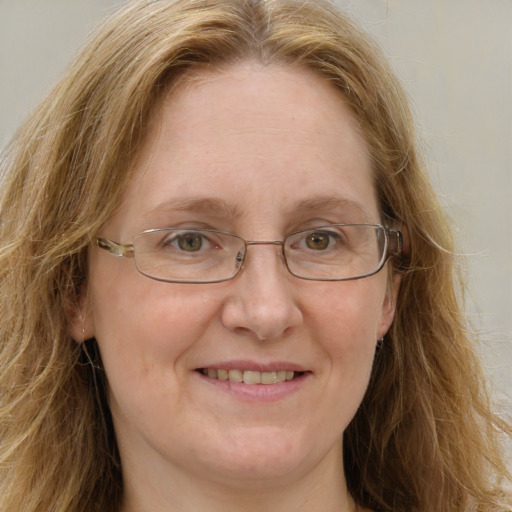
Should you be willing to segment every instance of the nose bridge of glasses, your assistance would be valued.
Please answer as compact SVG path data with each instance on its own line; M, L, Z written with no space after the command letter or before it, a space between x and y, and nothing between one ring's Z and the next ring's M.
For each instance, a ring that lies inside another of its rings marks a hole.
M252 245L274 245L283 246L284 241L275 240L273 241L247 241L245 242L247 246Z
M246 248L250 246L259 246L270 245L277 246L281 248L280 253L281 257L286 261L286 259L284 253L284 242L280 240L272 240L264 241L266 240L261 241L257 240L251 240L249 241L245 241L245 246ZM247 251L245 251L244 258L243 257L244 261L246 256Z

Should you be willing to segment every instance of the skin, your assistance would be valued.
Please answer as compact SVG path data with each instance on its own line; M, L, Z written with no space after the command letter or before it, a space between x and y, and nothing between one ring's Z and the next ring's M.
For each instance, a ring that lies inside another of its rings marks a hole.
M355 507L346 489L342 458L342 435L362 400L370 376L376 341L387 332L393 317L398 284L385 269L370 278L343 282L305 281L289 275L276 245L251 246L243 269L233 280L215 284L174 284L155 281L140 274L130 258L116 258L101 249L91 249L89 278L79 314L69 322L74 339L96 337L109 381L110 402L123 466L125 493L123 511L266 510L279 506L289 510L352 511ZM148 137L136 160L133 178L125 193L123 204L99 235L127 244L143 229L181 225L224 229L250 240L279 240L294 230L338 222L380 223L370 159L357 123L337 90L304 68L265 67L249 62L211 71L196 72L193 80L185 81L161 104ZM299 365L308 372L298 388L276 400L250 399L222 390L195 370L235 360L264 365L277 363ZM194 199L194 207L175 209L185 200Z

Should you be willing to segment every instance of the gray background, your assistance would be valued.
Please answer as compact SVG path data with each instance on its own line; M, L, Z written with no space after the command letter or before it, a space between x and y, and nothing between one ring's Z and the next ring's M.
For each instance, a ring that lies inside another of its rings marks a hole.
M495 395L508 413L512 413L512 181L512 0L338 0L378 41L390 58L410 94L425 145L432 177L444 205L457 228L460 250L467 256L459 260L466 266L470 293L468 312L482 339L481 352L485 366L493 380ZM85 40L88 33L120 0L0 0L0 148L4 145L21 121L42 98Z

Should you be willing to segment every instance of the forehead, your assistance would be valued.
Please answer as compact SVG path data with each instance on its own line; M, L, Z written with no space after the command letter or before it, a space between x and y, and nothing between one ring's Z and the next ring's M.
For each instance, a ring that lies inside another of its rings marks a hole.
M373 185L370 158L357 121L336 88L306 68L265 66L252 62L245 62L211 70L190 71L169 94L157 109L145 142L137 158L133 177L128 187L123 205L124 215L145 218L163 204L166 210L175 202L182 205L217 204L219 199L227 206L224 211L235 211L241 215L244 211L269 210L270 203L292 212L295 205L303 211L308 204L318 206L325 197L328 204L355 204L365 211L366 218L378 216Z
M153 142L163 133L168 143L175 142L174 149L178 147L181 135L185 138L191 135L198 141L202 141L211 146L215 142L221 143L238 135L240 141L258 134L281 143L281 136L288 136L289 142L299 145L306 139L316 143L321 137L324 141L324 151L334 142L342 147L350 147L351 153L359 152L359 156L365 159L367 154L360 126L353 113L348 107L340 90L324 77L304 66L263 65L255 61L248 61L215 68L201 67L188 72L175 84L154 116L153 129L150 136Z

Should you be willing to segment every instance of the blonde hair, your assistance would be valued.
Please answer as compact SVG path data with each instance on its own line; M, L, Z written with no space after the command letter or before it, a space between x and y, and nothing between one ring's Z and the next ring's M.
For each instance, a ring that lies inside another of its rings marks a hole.
M384 219L405 228L408 249L399 269L403 274L395 320L377 357L367 395L344 437L345 468L350 492L358 504L380 511L509 511L499 485L508 477L499 449L498 434L508 427L491 412L483 378L459 302L459 284L454 274L453 242L430 185L416 147L413 123L403 91L374 44L330 3L316 0L218 0L144 1L131 1L100 28L51 94L16 135L3 156L0 213L0 512L118 511L122 494L122 476L98 358L70 338L65 313L75 309L86 274L88 244L116 209L153 110L170 86L193 66L213 66L253 58L264 64L305 65L338 88L360 123L373 159L376 187Z

